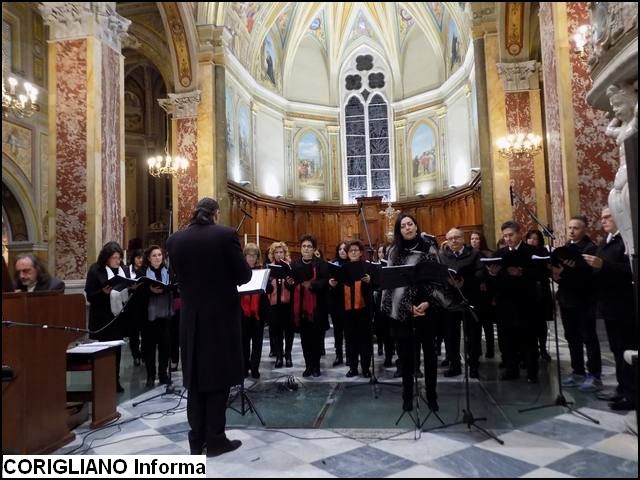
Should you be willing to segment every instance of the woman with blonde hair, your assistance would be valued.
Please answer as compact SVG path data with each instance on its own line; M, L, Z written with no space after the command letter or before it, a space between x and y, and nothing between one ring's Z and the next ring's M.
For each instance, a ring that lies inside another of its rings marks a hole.
M272 274L267 291L270 306L269 319L269 335L274 340L272 344L276 358L274 368L283 368L283 358L287 367L292 367L292 358L291 354L294 336L294 331L292 314L291 293L294 284L291 272L289 251L285 242L273 242L269 249L268 256L271 263L282 268L282 273Z
M262 349L264 325L268 312L268 303L267 296L262 293L256 293L254 294L241 296L242 318L242 330L244 361L244 373L245 377L249 376L249 370L252 378L256 379L260 378L259 367ZM248 243L243 250L243 254L247 263L251 269L257 269L262 268L261 251L255 243Z

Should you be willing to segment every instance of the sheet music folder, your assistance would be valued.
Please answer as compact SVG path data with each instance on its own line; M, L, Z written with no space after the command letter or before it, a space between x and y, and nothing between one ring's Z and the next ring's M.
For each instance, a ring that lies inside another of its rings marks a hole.
M246 295L258 293L265 293L271 271L268 267L267 269L256 269L252 270L252 275L251 279L248 283L241 285L237 287L238 293L241 295Z
M429 262L422 262L415 265L406 265L382 267L380 274L380 289L393 289L423 283L428 283L446 285L448 281L448 270L447 266L442 264Z
M161 282L151 278L144 276L133 279L116 275L110 279L106 282L106 286L110 286L117 289L121 287L126 288L133 286L137 284L144 284L158 288L160 288L165 291L173 289L176 286L173 284L165 284Z

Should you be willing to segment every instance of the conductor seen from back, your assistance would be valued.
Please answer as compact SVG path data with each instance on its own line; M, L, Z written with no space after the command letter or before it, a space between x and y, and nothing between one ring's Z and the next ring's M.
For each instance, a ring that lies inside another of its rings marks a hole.
M241 444L240 440L228 440L225 434L225 413L230 387L243 383L243 370L240 299L236 287L248 282L251 277L251 270L244 258L236 232L231 228L217 224L219 217L219 204L211 198L203 198L197 204L192 214L190 225L185 229L175 233L166 241L169 257L180 288L182 302L180 336L184 386L188 389L187 414L190 426L189 439L191 454L204 454L205 444L207 456L215 456L237 449Z

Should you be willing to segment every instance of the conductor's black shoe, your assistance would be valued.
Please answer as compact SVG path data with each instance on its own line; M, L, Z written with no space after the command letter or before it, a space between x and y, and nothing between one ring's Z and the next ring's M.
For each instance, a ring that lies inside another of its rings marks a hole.
M444 374L445 377L452 377L460 375L462 372L461 366L457 365L459 366L450 366L450 367Z
M310 368L306 368L308 369L305 369L302 375L304 376L302 377L308 377L312 375L312 369Z
M547 351L545 350L546 351L541 351L540 356L542 359L548 362L549 361L551 361L551 357Z
M289 368L293 366L292 361L291 353L286 353L285 356L285 365L288 369Z
M635 409L635 405L633 401L625 397L624 397L619 400L614 402L610 402L608 405L611 410L618 411L624 411L631 410Z
M471 378L478 379L479 377L479 371L478 367L470 367L469 372L469 377ZM446 373L445 374L446 376Z
M365 370L364 372L363 370L362 376L365 378L371 378L371 372L369 370Z
M316 368L312 370L312 376L315 377L320 377L321 375L321 373L320 368Z
M333 363L334 368L336 366L341 365L345 362L343 362L343 357L338 355Z
M409 399L404 399L403 402L403 411L412 411L413 409L413 399L411 398Z
M358 376L358 370L354 369L350 369L345 376L350 378L353 377Z
M226 439L225 442L220 445L213 448L208 445L207 450L206 457L215 457L220 455L226 453L233 451L240 447L242 443L240 440L230 440Z

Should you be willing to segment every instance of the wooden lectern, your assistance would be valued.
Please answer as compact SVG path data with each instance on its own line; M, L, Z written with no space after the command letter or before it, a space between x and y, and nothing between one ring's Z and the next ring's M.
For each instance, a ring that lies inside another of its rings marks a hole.
M2 401L2 452L20 454L42 454L52 452L75 438L67 426L68 415L66 409L66 352L69 344L84 334L53 328L45 328L30 326L6 325L2 325L2 363L14 371L14 379L3 384ZM61 292L3 293L2 309L4 322L18 322L85 329L86 325L86 302L83 294L65 295Z

